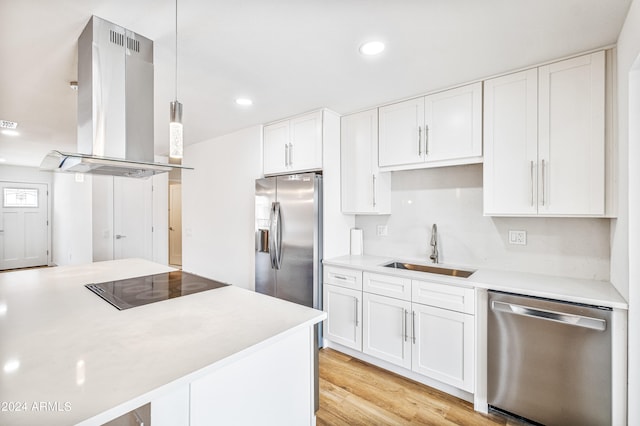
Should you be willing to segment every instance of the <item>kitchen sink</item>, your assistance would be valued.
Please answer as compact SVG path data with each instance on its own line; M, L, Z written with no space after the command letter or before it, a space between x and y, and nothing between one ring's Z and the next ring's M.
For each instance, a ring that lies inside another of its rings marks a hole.
M391 268L424 272L464 278L468 277L476 271L463 270L459 269L453 269L441 267L425 265L407 263L397 262L393 262L382 266Z

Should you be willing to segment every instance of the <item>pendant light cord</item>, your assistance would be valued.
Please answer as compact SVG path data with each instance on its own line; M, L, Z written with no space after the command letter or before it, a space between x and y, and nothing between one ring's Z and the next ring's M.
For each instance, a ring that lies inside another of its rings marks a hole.
M177 89L178 69L178 2L179 1L175 0L175 99L177 103Z

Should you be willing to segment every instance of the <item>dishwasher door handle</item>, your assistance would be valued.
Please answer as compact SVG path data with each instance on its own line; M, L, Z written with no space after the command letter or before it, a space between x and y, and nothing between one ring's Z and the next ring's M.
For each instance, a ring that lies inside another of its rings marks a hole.
M515 304L496 301L492 301L491 310L495 311L542 319L580 327L602 331L606 330L606 321L601 319L566 313L552 311Z

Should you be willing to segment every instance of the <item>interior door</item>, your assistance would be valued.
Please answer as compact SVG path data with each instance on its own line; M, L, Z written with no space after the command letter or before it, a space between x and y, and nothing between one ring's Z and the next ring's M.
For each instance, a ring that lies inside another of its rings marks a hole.
M152 179L137 179L121 177L114 177L113 215L114 223L114 259L137 258L152 260Z
M48 264L48 189L46 184L37 184L17 182L0 182L0 194L2 198L0 206L0 270L46 265Z
M169 187L169 263L172 265L182 266L182 222L181 199L181 184L171 184Z

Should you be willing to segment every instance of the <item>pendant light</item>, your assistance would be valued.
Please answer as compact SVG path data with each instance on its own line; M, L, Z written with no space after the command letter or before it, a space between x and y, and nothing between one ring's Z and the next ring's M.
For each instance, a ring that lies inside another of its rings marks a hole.
M177 0L175 0L175 100L170 103L170 122L169 127L170 133L169 138L169 156L172 158L182 158L183 154L183 136L182 113L182 104L177 99L178 53L178 30L177 25L178 21L177 8Z

